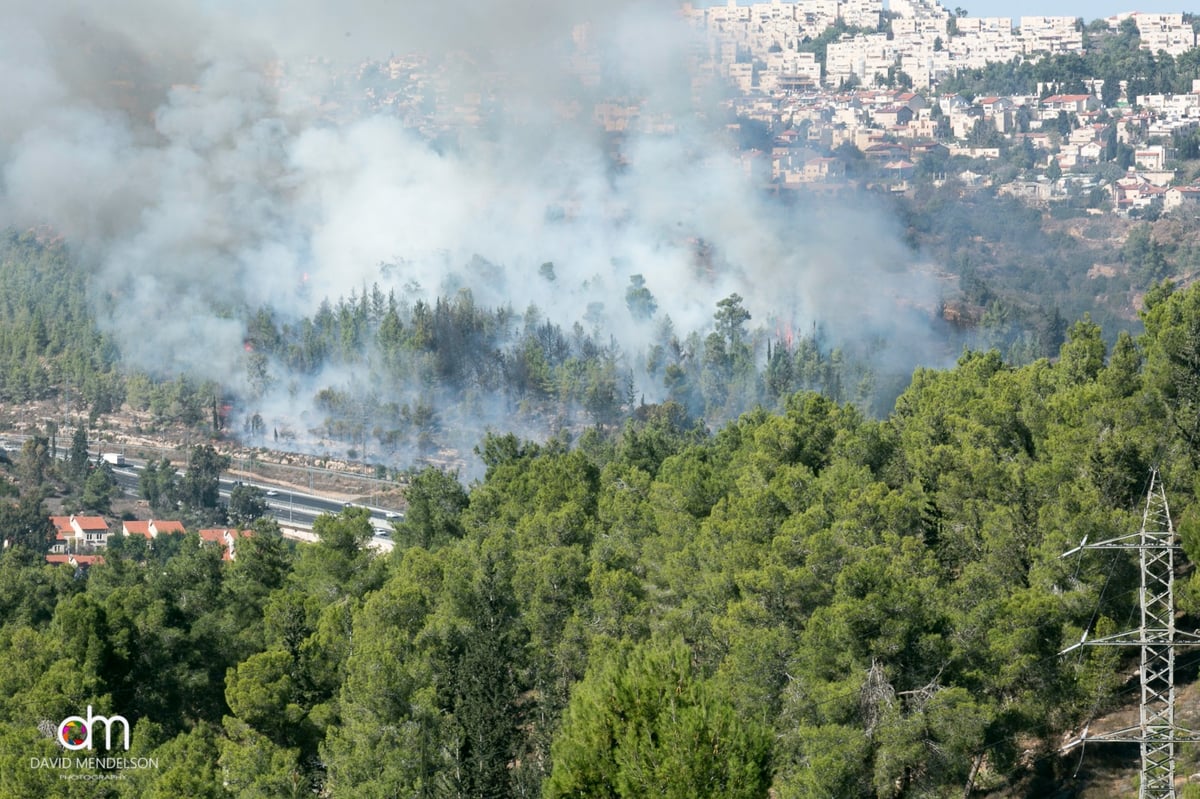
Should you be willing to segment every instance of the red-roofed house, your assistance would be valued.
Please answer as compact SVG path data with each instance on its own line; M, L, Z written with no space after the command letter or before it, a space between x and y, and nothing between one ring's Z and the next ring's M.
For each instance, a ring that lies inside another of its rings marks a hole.
M1075 113L1080 113L1098 108L1100 102L1093 94L1077 94L1073 95L1053 95L1042 100L1041 107L1044 112L1056 112L1065 111Z
M977 99L976 103L983 109L985 116L989 117L1012 109L1014 106L1013 102L1008 98L996 96L991 96Z
M161 534L178 533L185 533L184 527L180 521L155 520L151 519L144 521L134 520L122 522L122 531L125 536L140 535L150 540Z
M909 151L906 147L893 143L879 143L867 147L863 151L867 158L874 161L885 162L905 158L909 155Z
M794 145L799 137L799 131L795 129L786 129L777 134L775 138L776 143L786 147Z
M126 536L140 535L148 539L153 538L149 528L150 521L132 520L127 520L122 522L122 533Z
M840 159L831 157L817 157L806 161L803 167L803 178L807 181L818 181L839 179L845 176L845 162Z
M907 124L913 117L913 113L911 109L905 106L890 106L882 108L876 109L872 113L872 117L875 123L883 127L894 127Z
M99 555L81 555L80 554L48 554L44 557L48 563L57 564L67 564L77 569L89 567L93 565L102 565L104 562L104 557Z
M236 539L241 538L246 538L253 535L253 531L246 530L212 528L210 529L203 529L198 532L203 543L214 543L223 546L222 559L227 561L236 560Z
M175 520L151 520L150 524L152 534L156 536L166 534L184 534L186 531L182 522Z
M93 548L106 546L109 533L108 523L103 517L95 516L51 516L50 520L56 530L55 542L50 549L56 553L65 553L69 551L79 551L80 547Z
M929 107L927 102L923 96L919 94L911 92L901 92L896 95L893 102L897 105L906 106L915 113L921 110Z
M1164 210L1172 210L1186 206L1190 209L1188 213L1194 213L1194 209L1200 208L1200 186L1191 185L1191 186L1170 187L1164 196Z
M1134 158L1134 162L1143 169L1154 171L1162 170L1171 153L1162 145L1150 145L1135 149Z
M1164 204L1167 188L1153 185L1143 177L1131 172L1125 177L1119 179L1112 185L1117 208L1122 211L1147 208L1157 203Z

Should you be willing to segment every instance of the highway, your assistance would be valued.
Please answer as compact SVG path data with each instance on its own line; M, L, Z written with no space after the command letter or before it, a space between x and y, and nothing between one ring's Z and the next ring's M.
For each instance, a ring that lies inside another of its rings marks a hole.
M280 488L274 485L246 480L236 480L221 478L219 482L219 495L227 501L233 489L240 484L258 488L263 491L265 500L271 515L282 525L310 528L317 517L326 513L336 514L352 504L304 492ZM140 472L143 465L127 459L124 466L110 465L114 477L125 495L139 497ZM404 518L402 513L360 505L368 508L377 537L385 537L390 533L393 522Z
M261 489L271 516L284 527L310 529L316 518L325 513L337 514L350 505L365 507L369 510L375 536L371 546L390 551L392 544L390 537L393 523L404 519L403 512L332 499L305 492L282 488L274 484L221 478L219 482L219 494L227 502L233 488L240 483ZM116 481L126 496L139 497L140 473L145 464L140 461L122 456L123 465L109 464ZM10 457L16 456L20 446L14 447L9 441L23 441L27 436L9 433L0 443L0 450ZM56 453L59 458L66 458L69 452L68 448L58 447ZM89 450L89 457L98 463L101 459L101 452ZM293 537L303 540L311 540L300 534Z

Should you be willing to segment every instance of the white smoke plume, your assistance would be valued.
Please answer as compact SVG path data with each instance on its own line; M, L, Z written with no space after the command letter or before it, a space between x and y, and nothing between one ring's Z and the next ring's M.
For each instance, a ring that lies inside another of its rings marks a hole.
M718 300L736 290L758 322L774 318L801 325L820 320L834 336L911 336L896 352L915 363L931 350L927 331L894 328L890 320L899 306L933 305L934 288L916 276L896 225L870 207L786 207L767 200L725 139L723 110L697 101L686 66L691 41L670 3L484 2L461 0L439 3L315 0L79 3L5 0L0 58L0 224L48 224L65 235L74 253L94 271L99 318L134 365L160 373L186 372L230 384L243 374L244 313L267 304L285 321L313 313L321 301L371 286L428 298L468 283L480 305L538 306L545 316L568 327L601 301L612 333L626 351L637 351L649 338L654 325L634 322L623 302L630 275L638 274L679 331L705 328ZM452 100L478 93L490 109L478 129L461 128L454 147L439 146L411 118L354 109L355 95L330 77L352 75L358 62L409 53L449 63L421 89ZM618 170L591 115L594 102L605 99L642 104L643 117L669 113L672 134L627 134L621 148L629 164ZM722 268L699 275L694 248L701 238L720 254ZM566 64L586 50L595 61L591 79L582 81ZM466 268L477 255L498 266L483 282ZM539 267L555 264L556 281L539 280ZM292 386L293 411L308 400ZM662 387L638 386L651 400Z

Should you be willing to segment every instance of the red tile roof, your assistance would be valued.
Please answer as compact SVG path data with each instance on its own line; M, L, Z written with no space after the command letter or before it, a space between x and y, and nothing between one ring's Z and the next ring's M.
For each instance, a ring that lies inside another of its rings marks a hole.
M44 557L48 563L55 564L66 564L78 566L82 566L101 565L105 562L103 556L97 555L63 554L48 554Z
M74 529L72 525L72 520L84 531L108 531L108 522L101 516L72 516L49 516L50 520L58 530L74 535Z
M123 529L127 535L136 534L151 538L161 534L172 533L184 533L185 529L181 522L173 520L151 520L144 521L136 520L123 522Z
M222 559L226 561L233 560L233 539L250 537L254 534L252 530L211 528L199 530L202 541L223 545ZM230 539L227 546L226 535Z
M125 535L141 535L147 538L152 538L149 526L150 521L135 520L123 521L122 527Z

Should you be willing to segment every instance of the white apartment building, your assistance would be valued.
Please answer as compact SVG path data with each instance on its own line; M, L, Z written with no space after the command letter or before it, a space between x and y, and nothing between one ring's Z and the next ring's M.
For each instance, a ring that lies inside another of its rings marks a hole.
M1013 28L1011 19L1007 17L958 17L955 24L960 35L965 36L973 34L1013 34Z
M1083 31L1076 16L1022 16L1016 29L1009 17L956 17L936 0L887 0L893 15L890 34L857 35L828 45L825 75L811 55L798 50L806 38L819 35L839 19L853 26L875 30L880 23L884 0L771 0L745 5L729 0L725 4L702 9L685 3L680 14L706 36L695 52L696 62L705 64L708 75L719 74L745 92L798 92L812 85L838 86L854 75L866 87L896 68L912 78L914 87L923 89L963 68L981 68L992 62L1010 62L1013 58L1082 51ZM1197 38L1181 13L1155 14L1137 12L1108 19L1110 26L1131 15L1138 25L1144 47L1177 55L1196 46ZM1183 117L1193 114L1190 101L1172 101L1186 106L1178 111ZM750 61L761 66L757 71L746 69Z
M795 4L790 2L785 4L778 0L767 3L758 3L749 5L751 23L765 24L782 21L793 22L795 18Z
M839 15L847 25L871 29L877 29L881 20L883 9L883 0L845 0L839 4Z
M753 86L753 65L750 63L734 63L728 65L728 77L731 83L736 86L742 94L749 94Z
M1174 95L1170 94L1138 95L1136 99L1136 104L1144 108L1150 109L1170 118L1200 118L1200 93L1193 92L1191 93Z
M758 58L778 49L795 51L804 38L817 36L841 18L847 25L877 29L882 18L883 0L801 0L794 2L779 0L748 5L737 5L736 0L728 0L725 5L701 8L685 3L681 8L681 16L695 28L704 30L710 37L746 50ZM734 59L727 58L722 46L721 62L728 63Z
M840 13L839 0L803 0L795 4L795 19L802 28L819 32L835 22Z
M1161 50L1174 56L1178 56L1196 46L1196 35L1190 23L1184 24L1182 13L1170 13L1164 14L1136 12L1132 16L1137 25L1141 41L1141 47L1155 54Z
M936 80L940 80L951 75L955 68L952 58L952 54L947 50L937 51L928 50L916 53L906 52L900 54L900 70L913 79L913 86L917 89L926 89Z
M954 56L954 68L982 68L989 62L999 61L1007 62L1024 52L1022 40L1015 33L1010 19L1001 17L981 18L963 18L956 19L958 35L948 38L944 47Z
M864 84L869 85L874 82L874 77L879 74L886 75L889 68L898 65L898 49L895 41L888 39L886 34L860 35L848 40L829 44L827 50L825 84L831 86L838 86L853 74Z
M705 23L708 27L721 29L726 26L743 25L750 22L752 12L750 6L738 6L735 0L730 0L725 6L714 6L703 10Z
M819 86L821 81L821 68L814 53L803 53L783 51L768 53L765 60L766 68L759 75L759 88L765 92L786 91L791 92Z
M905 38L915 36L926 36L931 40L938 35L945 39L947 35L948 20L934 17L922 17L920 18L897 18L892 21L892 31L894 36Z
M948 21L950 13L935 0L892 0L889 4L890 10L901 18L913 19L932 18Z
M1020 37L1027 55L1039 52L1047 52L1052 54L1083 51L1083 30L1079 27L1077 17L1022 16L1019 23Z

